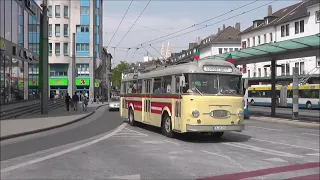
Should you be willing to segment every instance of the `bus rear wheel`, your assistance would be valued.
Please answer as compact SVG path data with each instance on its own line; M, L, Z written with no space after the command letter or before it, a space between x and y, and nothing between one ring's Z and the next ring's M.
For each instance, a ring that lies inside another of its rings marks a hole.
M132 109L130 107L128 115L129 124L132 126L135 126L136 125L136 121L134 119L134 113Z
M172 123L171 118L170 116L166 114L166 116L165 114L162 120L162 133L167 137L172 138L174 134L174 132L172 130Z

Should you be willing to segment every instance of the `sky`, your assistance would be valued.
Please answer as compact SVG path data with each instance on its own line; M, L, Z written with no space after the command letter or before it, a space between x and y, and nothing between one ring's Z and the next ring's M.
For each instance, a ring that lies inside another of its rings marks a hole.
M162 44L167 45L169 41L171 47L171 51L177 53L184 49L188 49L188 43L195 42L198 37L202 39L212 34L217 34L218 28L222 28L224 23L226 27L233 26L239 21L242 31L251 26L253 20L262 19L267 15L267 3L271 3L273 12L301 1L297 0L271 0L258 0L254 1L228 0L221 1L213 0L202 1L198 0L152 0L138 20L137 19L150 0L134 0L131 5L117 32L115 32L129 5L132 0L103 0L103 46L108 46L108 51L113 55L113 66L117 64L121 61L125 61L129 63L143 61L143 57L149 53L149 57L160 58L160 52ZM191 26L209 19L213 20L191 27ZM169 35L173 33L189 27L190 28L175 34ZM132 28L126 36L125 35L131 27ZM243 6L245 6L237 10L233 10ZM204 27L200 30L195 30L202 27ZM135 49L140 46L139 50ZM136 20L137 22L132 26ZM115 37L110 41L113 36Z

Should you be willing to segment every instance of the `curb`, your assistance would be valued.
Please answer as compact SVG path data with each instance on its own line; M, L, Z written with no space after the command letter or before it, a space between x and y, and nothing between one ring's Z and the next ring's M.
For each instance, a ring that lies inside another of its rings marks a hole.
M255 121L271 122L285 124L290 124L303 126L312 127L320 127L320 123L316 122L309 121L309 122L301 120L296 120L280 118L273 118L265 116L249 116L253 119L249 119Z
M6 140L23 136L34 134L50 130L58 128L75 123L84 119L94 114L100 107L108 105L109 104L102 104L104 105L99 105L95 110L84 116L79 118L72 121L57 125L45 128L35 130L31 131L24 132L0 137L0 141Z

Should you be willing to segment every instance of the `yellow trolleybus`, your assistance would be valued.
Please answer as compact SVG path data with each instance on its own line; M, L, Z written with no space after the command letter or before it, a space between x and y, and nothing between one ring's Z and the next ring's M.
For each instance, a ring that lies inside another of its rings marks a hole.
M145 73L133 73L124 75L121 82L120 103L120 116L127 119L132 126L139 122L162 128L162 133L168 137L173 137L174 133L199 132L211 133L216 137L221 137L225 131L236 131L240 132L245 129L243 121L244 115L244 111L243 88L245 83L243 84L241 72L232 64L228 62L212 59L208 59L197 62L193 62L177 65L160 67Z

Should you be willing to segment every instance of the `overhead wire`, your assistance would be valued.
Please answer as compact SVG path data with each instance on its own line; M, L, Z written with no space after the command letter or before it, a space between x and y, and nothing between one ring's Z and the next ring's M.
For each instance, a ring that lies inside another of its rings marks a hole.
M268 5L276 1L277 1L279 0L275 0L271 2L265 4L249 10L247 11L245 11L241 13L227 18L219 21L212 24L207 25L204 27L198 28L194 30L186 32L186 33L181 34L165 39L151 43L151 44L155 44L168 40L182 36L193 32L198 31L202 29L204 29L211 26L215 25L224 21L229 20L233 18L237 17L252 11L256 10L260 8ZM142 43L141 46L139 47L142 47Z
M118 43L115 47L118 47L120 44L124 39L130 31L134 26L144 12L149 5L151 1L152 0L149 0L149 1L140 14L132 25L123 37Z
M108 48L109 46L116 34L123 21L129 10L133 2L133 0L131 0L131 1L126 11L119 24L117 28L109 42L107 46Z
M202 24L207 22L213 20L230 13L231 12L235 11L252 4L258 1L259 0L255 0L255 1L248 3L237 8L233 9L229 11L214 17L201 22L179 30L168 34L160 37L158 38L153 39L149 41L143 42L145 43L139 43L141 44L135 46L133 47L137 47L141 45L142 44L142 45L148 43L164 38L178 33L189 29Z

